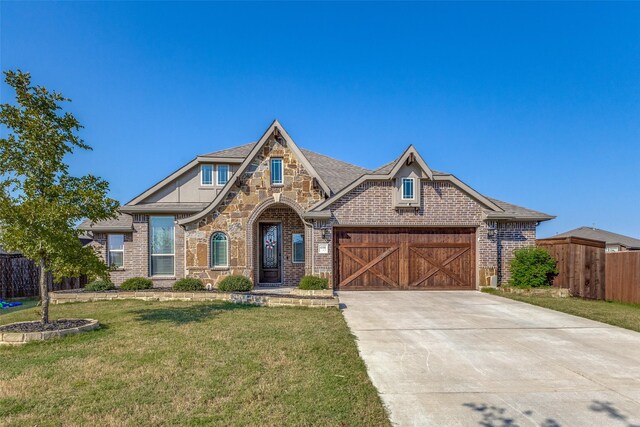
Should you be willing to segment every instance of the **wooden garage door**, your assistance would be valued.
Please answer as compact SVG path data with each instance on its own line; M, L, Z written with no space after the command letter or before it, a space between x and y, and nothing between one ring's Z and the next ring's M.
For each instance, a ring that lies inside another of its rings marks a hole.
M475 228L355 228L351 229L335 228L334 269L337 288L343 290L430 290L475 289Z

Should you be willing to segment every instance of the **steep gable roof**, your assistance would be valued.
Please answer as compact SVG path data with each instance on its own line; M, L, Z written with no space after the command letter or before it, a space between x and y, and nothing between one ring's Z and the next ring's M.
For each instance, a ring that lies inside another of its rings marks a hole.
M560 237L576 237L602 241L604 241L608 244L615 244L624 246L630 249L640 249L640 239L592 227L583 226L572 230L552 236L553 238Z
M454 175L438 173L434 173L419 154L412 144L395 161L385 165L376 170L361 176L323 202L314 207L311 211L318 212L327 208L360 184L368 180L392 179L404 164L410 159L418 163L428 178L434 180L449 181L492 211L502 212L502 210L498 205L458 179Z
M320 176L301 150L297 146L279 122L275 119L257 143L251 149L235 173L236 179L229 180L207 208L196 214L178 221L179 224L187 224L198 220L204 217L216 208L218 205L227 195L236 182L238 177L242 177L259 151L274 133L278 133L284 140L287 146L294 154L303 165L310 175L315 178L318 184L327 195L331 194L331 190L324 180Z

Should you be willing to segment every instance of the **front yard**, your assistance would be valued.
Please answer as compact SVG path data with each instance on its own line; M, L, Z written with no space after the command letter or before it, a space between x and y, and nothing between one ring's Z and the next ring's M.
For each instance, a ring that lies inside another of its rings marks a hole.
M221 303L114 301L58 305L51 307L52 319L67 317L96 318L105 326L99 330L46 342L29 344L22 347L0 347L0 418L4 425L345 425L389 425L383 406L368 377L354 341L340 312L334 309L268 308ZM0 312L0 324L37 319L35 308L4 314Z
M573 297L567 298L555 298L547 296L540 296L511 294L486 288L482 291L489 293L551 309L617 326L628 329L640 332L640 305L594 300L590 300Z

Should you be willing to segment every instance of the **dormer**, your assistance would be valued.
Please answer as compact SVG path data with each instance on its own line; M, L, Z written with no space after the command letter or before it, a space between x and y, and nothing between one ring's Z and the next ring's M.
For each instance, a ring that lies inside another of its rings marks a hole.
M421 183L423 179L431 179L432 172L411 146L398 161L392 171L392 179L394 183L394 206L397 208L413 208L417 209L420 208L422 188Z

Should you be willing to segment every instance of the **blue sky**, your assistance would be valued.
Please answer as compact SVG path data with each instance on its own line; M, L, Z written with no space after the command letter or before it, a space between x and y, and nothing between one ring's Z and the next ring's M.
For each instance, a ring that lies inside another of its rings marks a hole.
M280 120L300 146L370 168L385 164L413 143L432 168L452 173L486 195L559 216L538 228L541 237L586 224L640 238L640 3L293 3L9 2L0 2L0 63L2 70L19 68L32 73L34 81L74 99L68 107L85 126L81 135L95 150L70 158L73 174L95 173L111 182L111 195L124 203L197 155L256 140L275 117ZM13 98L4 84L0 93L3 103Z

